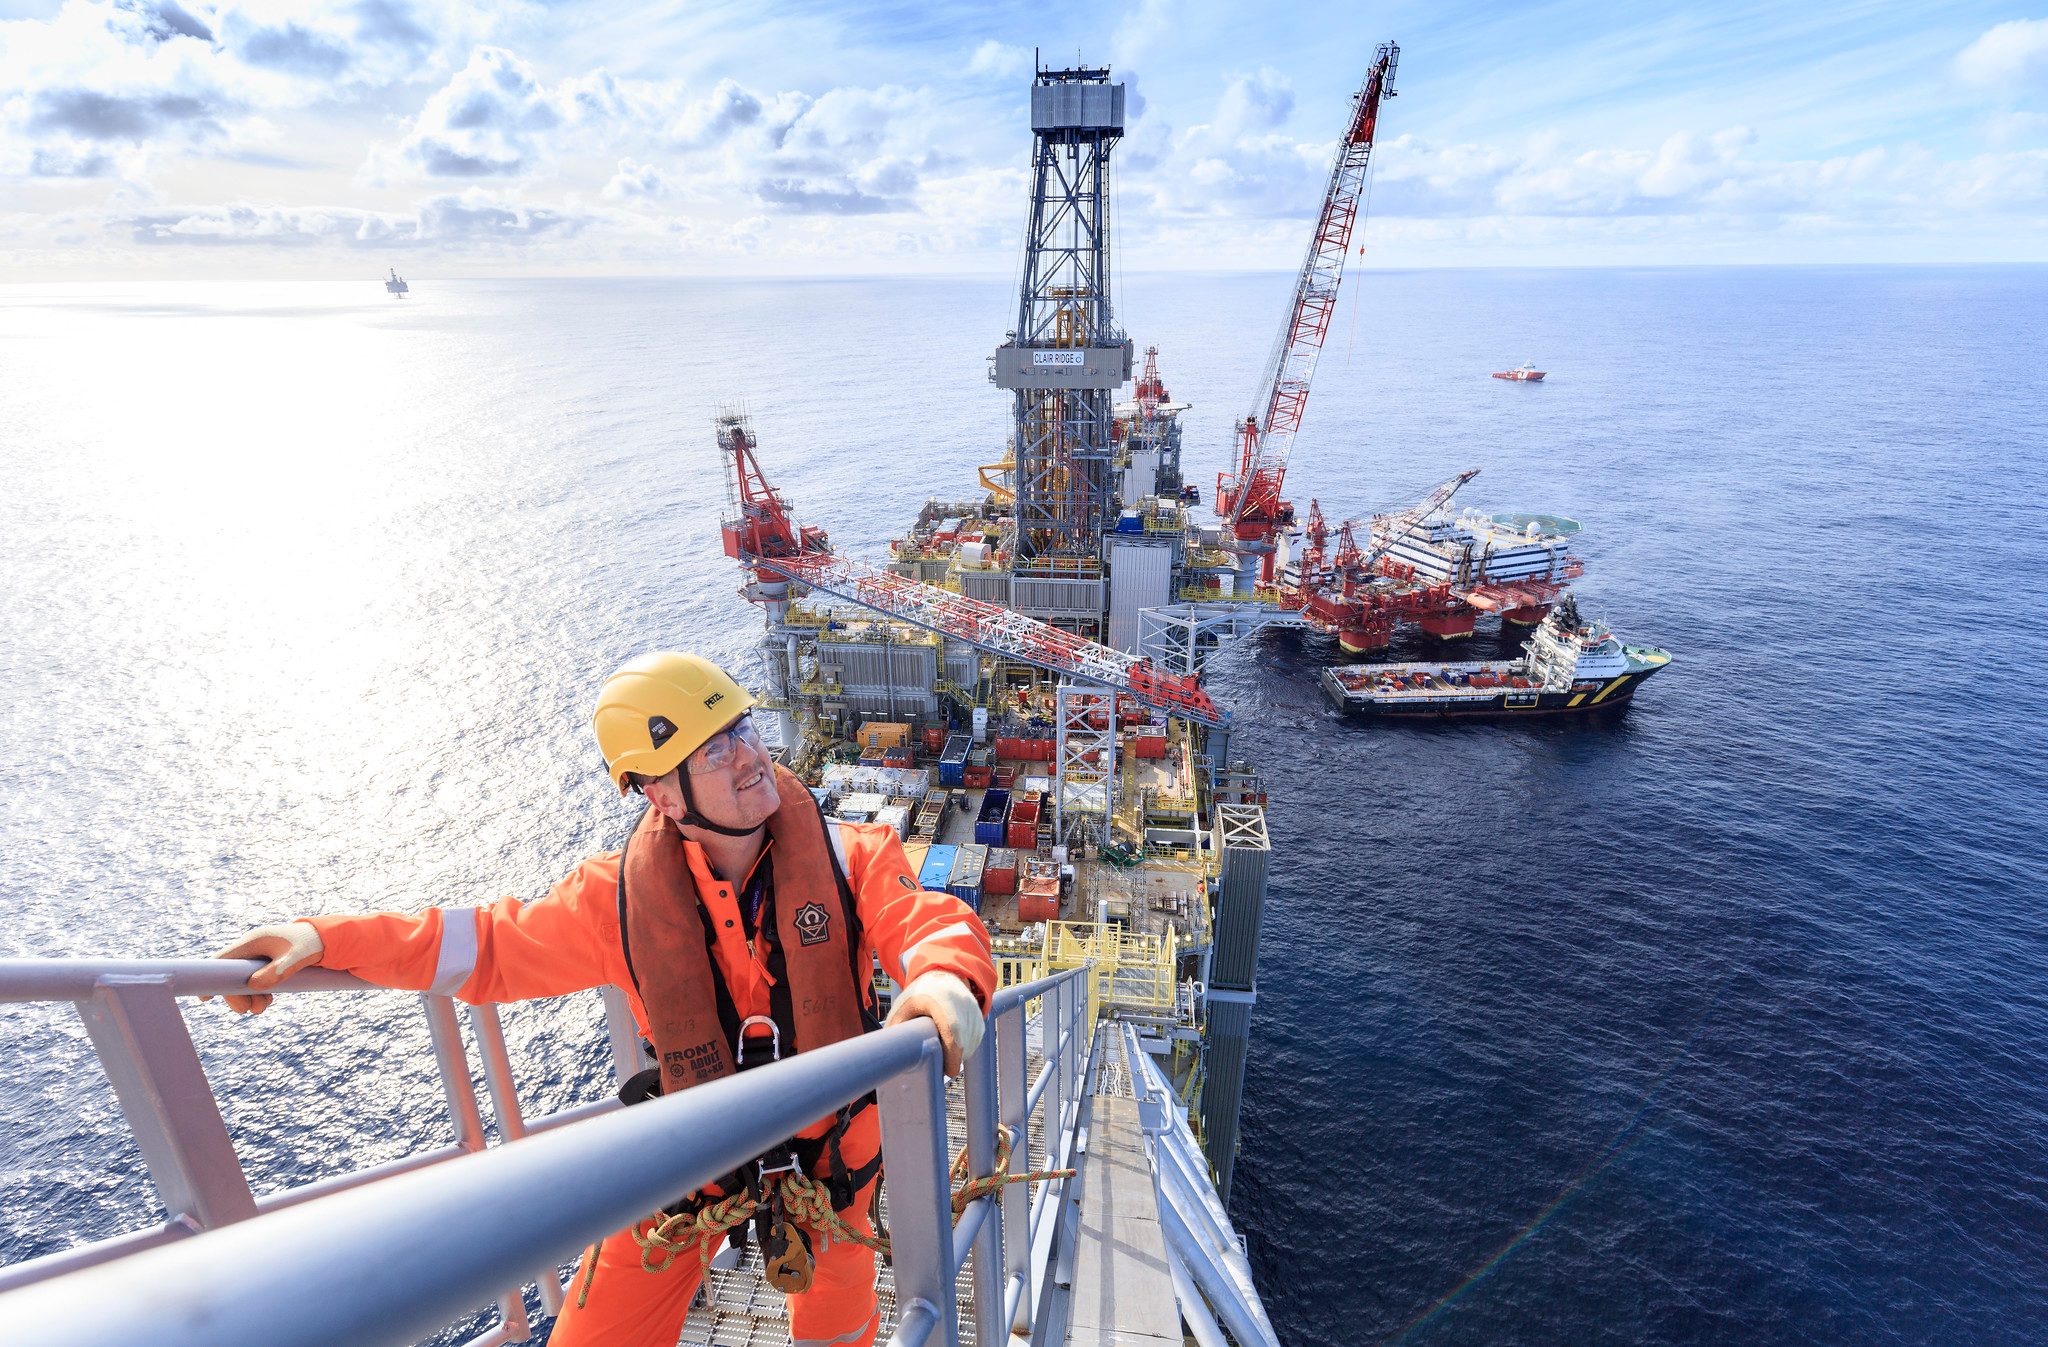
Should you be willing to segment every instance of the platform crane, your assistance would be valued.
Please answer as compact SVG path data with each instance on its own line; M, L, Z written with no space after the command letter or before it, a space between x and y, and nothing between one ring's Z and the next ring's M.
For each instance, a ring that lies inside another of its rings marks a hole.
M1228 714L1217 706L1195 676L1170 674L1148 659L1118 651L1005 608L940 589L834 553L823 528L797 524L782 494L768 482L758 463L755 438L740 415L720 416L717 434L727 470L728 515L722 522L723 549L751 573L745 596L754 601L771 601L789 580L982 650L1085 684L1110 688L1148 707L1212 727L1228 725Z
M1269 357L1253 412L1239 424L1236 470L1218 475L1216 507L1236 552L1261 556L1261 584L1273 584L1275 577L1275 533L1292 521L1292 506L1282 497L1289 450L1298 430L1320 352L1334 312L1353 229L1359 214L1381 101L1396 94L1393 83L1400 48L1392 42L1382 44L1353 103L1351 119L1334 157L1321 212L1275 345Z
M1475 468L1461 473L1437 485L1420 502L1400 512L1374 516L1369 521L1371 544L1360 551L1354 541L1349 544L1354 554L1349 566L1363 572L1371 572L1396 543L1418 524L1443 510L1462 487L1480 472ZM1346 521L1341 528L1348 541L1354 521Z

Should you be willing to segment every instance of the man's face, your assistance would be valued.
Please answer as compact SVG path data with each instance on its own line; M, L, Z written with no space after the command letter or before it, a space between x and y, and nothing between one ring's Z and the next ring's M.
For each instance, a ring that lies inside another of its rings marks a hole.
M712 821L727 827L747 829L763 825L779 808L780 800L768 751L751 728L751 723L744 715L728 725L681 765L690 775L690 790L698 810ZM722 766L707 767L707 760L727 757Z

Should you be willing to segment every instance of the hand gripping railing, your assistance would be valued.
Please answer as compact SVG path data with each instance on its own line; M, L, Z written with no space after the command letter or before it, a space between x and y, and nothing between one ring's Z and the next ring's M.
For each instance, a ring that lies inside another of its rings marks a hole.
M175 1003L178 996L240 993L255 962L0 960L0 1001L70 1000L79 1009L171 1217L166 1225L1 1270L0 1318L13 1345L89 1347L147 1341L162 1347L412 1342L440 1331L537 1269L548 1309L561 1305L553 1269L593 1240L629 1225L873 1088L880 1103L898 1313L892 1344L958 1343L955 1277L973 1253L976 1341L1000 1344L1014 1331L1037 1343L1063 1330L1043 1316L1073 1234L1066 1183L1056 1178L1032 1198L1016 1183L969 1203L954 1226L949 1175L952 1162L939 1043L929 1024L913 1022L627 1110L606 1101L529 1124L519 1118L510 1060L492 1007L475 1007L475 1026L503 1138L520 1144L488 1147L449 998L423 997L458 1136L454 1146L255 1200ZM998 992L982 1047L965 1065L967 1152L973 1174L993 1171L1000 1129L1017 1157L1028 1161L1029 1120L1040 1111L1049 1168L1071 1162L1093 1041L1083 968ZM499 1298L506 1322L480 1342L522 1341L529 1327L517 1293ZM279 991L359 990L365 983L312 969ZM1028 1085L1027 1012L1035 1001L1043 1067ZM618 999L608 996L616 1052L637 1051L620 1031ZM296 1311L317 1286L318 1314Z

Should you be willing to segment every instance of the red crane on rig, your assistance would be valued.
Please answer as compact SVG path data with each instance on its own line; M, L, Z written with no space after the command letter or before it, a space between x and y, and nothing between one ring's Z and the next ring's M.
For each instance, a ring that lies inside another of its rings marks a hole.
M753 601L778 602L772 591L787 579L911 624L1082 683L1108 687L1147 706L1213 727L1228 724L1228 714L1217 706L1195 676L1171 674L1149 660L1107 647L1005 608L952 593L834 553L823 528L797 524L782 494L768 481L757 460L755 438L738 415L719 420L719 445L727 460L728 515L722 522L723 550L752 574L744 595Z
M1287 313L1261 383L1262 399L1239 426L1237 470L1218 474L1216 508L1235 552L1261 555L1261 583L1271 585L1275 578L1275 533L1293 521L1293 507L1282 495L1289 450L1300 424L1316 364L1334 312L1353 229L1359 212L1382 99L1396 95L1393 83L1400 48L1392 42L1382 44L1353 103L1352 118L1335 154L1318 224L1304 260Z

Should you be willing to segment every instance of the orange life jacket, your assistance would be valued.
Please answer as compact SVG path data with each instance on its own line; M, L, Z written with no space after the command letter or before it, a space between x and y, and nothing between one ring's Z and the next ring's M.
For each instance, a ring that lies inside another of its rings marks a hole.
M658 811L648 808L630 836L619 869L619 924L626 962L643 1004L658 1071L658 1086L637 1090L640 1097L683 1089L770 1061L770 1054L750 1043L743 1062L735 1053L743 1028L736 1003L712 953L714 935L699 897L681 836ZM827 825L814 798L794 775L778 765L774 774L782 804L765 825L774 844L761 861L768 896L758 917L764 934L772 932L768 956L771 1010L783 1056L846 1040L878 1026L872 1012L872 971L860 966L863 950L855 898L825 831ZM874 1154L838 1154L849 1120L872 1102L869 1096L788 1142L807 1172L815 1170L829 1145L834 1189L873 1173Z

